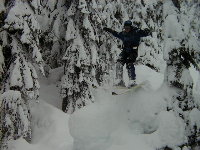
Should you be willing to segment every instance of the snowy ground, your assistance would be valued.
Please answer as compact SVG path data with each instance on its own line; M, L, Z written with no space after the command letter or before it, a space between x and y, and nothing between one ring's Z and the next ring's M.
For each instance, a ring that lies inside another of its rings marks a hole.
M33 115L33 139L31 144L27 143L25 140L21 139L11 142L9 146L9 150L153 150L159 147L167 144L170 145L175 146L175 144L183 142L186 138L182 134L183 126L181 126L181 120L177 120L175 116L170 112L166 112L165 110L167 103L165 99L168 95L166 90L160 89L160 87L163 81L163 74L158 73L144 66L137 66L136 70L138 83L147 80L150 82L151 89L141 90L136 93L132 92L125 95L116 96L112 96L109 90L98 89L93 91L96 99L95 103L81 109L70 116L64 113L60 110L62 101L59 95L59 75L62 73L61 68L52 72L52 75L47 79L41 78L41 99L39 103L33 105L32 113ZM198 77L198 73L193 69L191 69L193 78L197 81Z

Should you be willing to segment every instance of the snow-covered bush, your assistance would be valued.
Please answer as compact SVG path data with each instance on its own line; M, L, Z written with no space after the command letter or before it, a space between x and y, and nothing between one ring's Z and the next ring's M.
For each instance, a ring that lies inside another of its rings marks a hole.
M157 134L159 137L160 143L161 141L162 145L165 145L171 148L176 148L180 145L181 145L188 141L187 140L186 136L184 135L185 125L182 119L176 116L175 116L173 112L161 112L158 117L159 127L155 133L153 134Z

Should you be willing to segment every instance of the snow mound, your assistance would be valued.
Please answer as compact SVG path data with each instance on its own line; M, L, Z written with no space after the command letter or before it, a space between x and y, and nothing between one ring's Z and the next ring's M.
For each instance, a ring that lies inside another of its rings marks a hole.
M147 136L146 141L148 141L149 144L156 149L158 148L167 146L172 148L175 149L180 145L186 142L186 138L184 134L184 129L185 127L183 122L180 118L175 116L173 113L174 112L163 111L161 112L160 112L157 119L158 125L158 129L152 134Z
M95 103L80 110L75 112L70 118L70 132L74 140L74 150L114 150L122 149L131 150L153 150L154 145L148 144L148 140L146 140L146 133L150 134L160 129L161 131L158 133L162 134L162 130L159 123L159 114L166 109L166 103L163 98L161 94L155 94L151 92L147 92L142 90L140 92L117 96L109 95L109 91L104 90L100 90L95 93L96 101ZM161 145L159 141L159 146Z
M53 150L67 150L65 149L71 150L72 148L73 140L69 132L68 123L69 116L56 108L46 103L41 100L41 102L32 104L31 110L32 114L32 127L33 131L32 138L32 142L30 143L26 142L25 140L21 138L15 141L11 141L9 145L9 149L8 150Z
M174 115L174 113L166 111L167 106L169 105L167 100L171 97L168 93L169 89L163 86L160 88L163 81L163 74L155 72L144 66L136 66L137 82L139 83L145 80L149 81L152 89L148 91L142 89L137 92L131 92L124 95L115 96L111 95L112 89L102 87L93 91L96 102L77 111L70 117L57 108L60 104L59 91L56 85L59 81L58 75L63 73L61 68L57 70L52 70L48 79L41 78L41 96L45 101L41 100L39 104L32 104L31 108L32 116L33 139L31 144L22 139L20 139L13 141L9 144L9 150L56 150L135 150L154 150L158 148L168 146L176 149L178 145L185 142L184 129L185 128L184 124L180 118ZM193 109L188 116L191 122L199 128L200 121L198 116L200 115L199 110ZM194 81L198 80L198 75L192 69L191 71Z

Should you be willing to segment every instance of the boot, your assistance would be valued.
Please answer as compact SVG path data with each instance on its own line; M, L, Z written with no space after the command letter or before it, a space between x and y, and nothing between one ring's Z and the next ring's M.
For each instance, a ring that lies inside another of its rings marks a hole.
M136 82L136 80L130 80L128 85L128 89L129 88L133 87L137 85Z

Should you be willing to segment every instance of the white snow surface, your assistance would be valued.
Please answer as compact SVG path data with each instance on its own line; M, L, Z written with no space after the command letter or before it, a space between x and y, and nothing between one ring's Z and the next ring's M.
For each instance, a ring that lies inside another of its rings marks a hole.
M62 68L58 68L57 70L52 70L48 79L40 78L41 87L40 94L41 102L31 104L33 137L31 143L27 142L22 138L15 141L11 141L9 145L9 150L154 150L162 146L168 145L174 148L185 141L185 137L183 133L184 127L181 118L177 119L174 113L166 111L167 102L165 100L168 95L164 86L160 88L163 82L164 75L156 72L144 66L141 65L136 67L137 78L137 82L148 81L150 85L146 88L138 91L116 96L111 95L111 89L107 89L103 87L93 90L95 98L95 102L77 111L71 115L67 115L61 111L61 103L62 101L59 95L59 77L62 73ZM199 122L198 116L199 112L197 110L193 110L190 115L190 118L194 124ZM192 76L195 81L198 73L191 69Z

